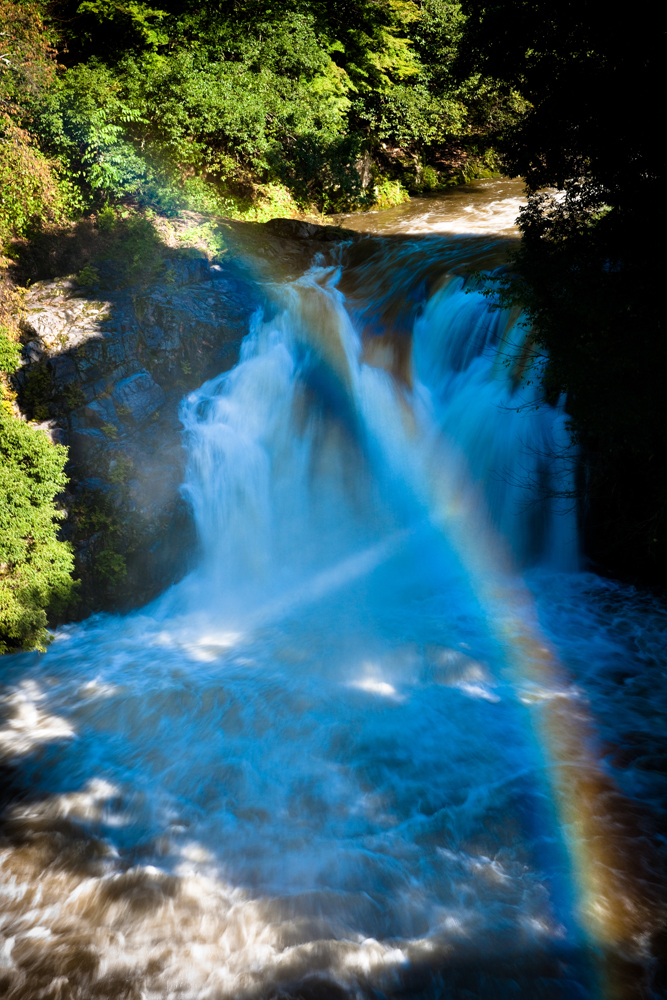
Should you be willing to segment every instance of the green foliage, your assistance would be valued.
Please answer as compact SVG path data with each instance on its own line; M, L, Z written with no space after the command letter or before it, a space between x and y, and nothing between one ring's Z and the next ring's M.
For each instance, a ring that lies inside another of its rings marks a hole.
M115 485L120 486L125 486L132 475L133 467L131 460L125 455L121 453L113 460L110 466L109 473L109 481Z
M91 288L97 285L99 281L99 274L95 267L89 264L86 264L77 277L78 284L86 288Z
M409 34L411 26L420 19L419 6L409 0L386 0L382 3L356 2L352 0L343 0L329 15L327 29L333 50L341 55L337 59L344 69L356 93L386 92L399 82L418 75L419 65Z
M315 36L312 16L292 12L262 39L262 24L254 24L254 31L235 36L228 30L224 48L214 32L205 49L199 43L181 47L167 56L149 51L125 51L119 61L109 64L95 58L72 67L57 85L34 106L34 121L44 147L63 164L64 176L79 187L82 208L133 195L147 202L159 202L161 193L173 197L184 176L201 175L214 182L245 186L253 179L270 180L270 161L286 137L311 132L321 137L332 136L342 127L349 85Z
M439 179L436 170L430 166L426 166L422 172L422 185L425 190L430 190L435 189L438 185Z
M68 409L69 410L73 410L83 405L85 401L84 395L80 387L76 385L71 385L66 387L63 393L63 398Z
M95 568L97 573L107 584L112 585L116 584L127 575L127 568L125 559L121 554L114 551L113 549L107 548L98 554L95 560Z
M9 338L7 329L0 324L0 373L13 374L18 366L20 361L21 351L21 345Z
M367 111L365 117L372 127L378 139L391 141L398 146L404 148L414 147L419 148L443 142L450 136L460 134L464 127L467 109L463 103L454 96L447 99L436 98L422 82L412 86L400 85L393 88L388 94L380 96L372 108Z
M50 25L44 19L44 4L27 0L0 0L0 22L2 29L0 36L0 96L3 114L24 114L31 98L51 85L55 77L54 47L55 35Z
M31 128L32 105L55 84L54 50L51 45L54 37L42 20L42 4L0 0L0 23L3 29L0 35L0 252L13 237L27 236L48 222L62 220L66 207L67 198L54 171L55 165L39 148Z
M114 209L109 205L105 205L98 214L97 221L98 228L101 232L108 233L112 232L115 226L117 219Z
M60 614L73 598L74 585L71 578L73 559L70 546L57 539L57 521L62 517L53 500L68 482L63 471L68 451L61 446L53 445L44 433L17 419L0 414L0 652L37 647L43 649L48 642L47 613Z
M421 78L427 81L429 91L436 96L447 96L459 83L456 71L456 63L461 42L464 36L466 18L460 3L452 0L424 0L421 5L421 16L413 27L412 36L415 49L419 56L421 65Z
M409 194L399 181L385 179L381 181L374 187L375 203L376 207L380 209L390 208L403 203L409 200Z
M459 48L464 35L466 19L460 3L443 0L423 0L419 17L410 24L410 35L415 55L417 72L410 80L396 83L390 88L373 92L354 105L357 113L376 138L427 159L441 146L456 138L465 142L473 138L478 152L490 147L506 129L514 126L525 113L526 103L515 89L499 86L494 80L475 71L461 76L458 64Z
M64 201L50 162L33 144L29 135L23 130L13 127L9 121L0 119L0 251L12 238L27 236L48 222L56 220L63 217Z
M370 194L356 180L354 152L362 147L374 153L381 143L400 148L427 164L452 137L475 137L476 146L493 143L498 132L514 125L526 108L515 93L476 73L461 81L454 72L466 18L459 3L445 0L343 0L334 7L314 0L290 0L273 10L257 0L221 0L212 6L190 0L167 0L158 7L133 0L53 0L51 6L67 44L68 72L24 96L32 130L50 164L58 164L59 189L71 212L112 205L129 198L170 213L188 207L260 219L278 210L278 200L290 214L298 207L334 211L368 206ZM292 199L275 197L280 186L287 187ZM389 160L380 167L385 174L392 168Z
M123 580L127 573L125 557L117 549L125 527L119 516L118 508L106 493L95 490L86 490L81 493L73 510L76 536L86 541L93 539L92 550L89 555L89 570L93 575L97 585L109 594ZM109 467L109 478L125 495L125 489L132 470L132 463L123 455L119 455Z
M80 208L84 208L137 192L146 174L146 165L131 143L127 130L128 122L138 119L140 112L124 104L119 98L117 77L109 68L95 64L75 67L34 106L34 123L44 148L62 164L63 176L77 189Z
M323 141L312 135L305 135L297 138L277 165L281 177L293 193L298 203L307 209L313 205L323 212L345 211L358 203L362 196L361 180L356 165L361 153L361 142L359 137L353 136L336 137L328 142Z
M73 513L79 534L84 538L100 532L108 536L117 534L119 529L117 519L108 498L102 493L92 490L83 492L74 509Z
M128 2L121 0L86 0L78 5L77 13L84 16L89 15L88 19L110 34L114 41L128 47L134 44L143 47L154 49L168 41L168 36L161 28L162 20L168 16L166 12L135 0Z

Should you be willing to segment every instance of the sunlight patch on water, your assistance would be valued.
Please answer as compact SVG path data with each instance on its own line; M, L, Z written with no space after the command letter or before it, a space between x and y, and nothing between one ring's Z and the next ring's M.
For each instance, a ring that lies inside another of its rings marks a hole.
M22 682L12 691L0 699L0 709L6 718L6 723L0 730L0 751L10 757L27 755L40 745L76 736L74 730L62 718L48 713L40 704L47 700L47 696L34 681L28 680Z
M373 670L372 665L364 665L367 669L370 667L371 674L357 680L349 682L349 686L364 691L385 697L398 698L399 694L394 686L376 676L372 676Z

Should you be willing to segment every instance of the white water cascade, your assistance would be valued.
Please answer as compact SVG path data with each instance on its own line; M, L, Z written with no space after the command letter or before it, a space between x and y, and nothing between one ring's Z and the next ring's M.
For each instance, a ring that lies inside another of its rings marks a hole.
M570 503L572 458L563 410L540 404L538 391L520 378L526 330L451 272L412 311L410 377L400 380L363 341L357 310L340 290L341 266L317 264L294 282L267 289L267 309L255 317L238 366L196 390L181 406L189 463L185 485L199 536L198 567L151 605L126 617L103 616L59 631L47 655L7 659L0 747L33 791L10 807L1 873L3 945L0 972L11 996L335 1000L378 997L595 997L599 986L587 953L597 942L587 923L578 841L572 834L566 795L551 779L561 752L532 707L558 699L579 719L592 699L601 729L629 724L606 681L628 654L601 608L620 587L578 571L576 520ZM527 634L568 667L542 681L517 666ZM656 636L665 623L656 610L640 624L643 636ZM627 620L638 620L626 593Z

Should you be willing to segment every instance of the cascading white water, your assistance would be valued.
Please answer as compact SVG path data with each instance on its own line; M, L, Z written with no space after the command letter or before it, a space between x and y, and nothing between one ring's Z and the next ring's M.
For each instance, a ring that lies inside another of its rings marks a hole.
M454 277L430 299L424 312L415 324L414 341L415 364L419 378L430 389L439 431L457 444L475 481L482 484L495 521L519 562L539 562L564 570L575 570L579 562L575 511L570 499L573 492L574 451L569 440L564 409L544 405L535 371L528 368L532 378L526 383L514 374L524 351L526 331L521 318L489 310L488 301L480 294L468 294L463 277Z
M360 363L361 345L336 286L337 269L318 268L278 293L283 300L277 316L266 323L257 315L238 367L196 391L182 407L190 451L190 464L185 489L194 510L203 556L197 571L166 600L179 603L187 593L199 612L211 601L213 613L242 618L258 603L284 593L326 567L429 514L429 499L423 492L433 466L449 462L447 476L454 491L461 476L472 479L486 496L491 515L519 559L543 559L569 569L576 565L576 524L539 494L540 484L549 495L567 491L569 484L561 468L567 444L563 412L540 404L537 389L518 392L501 359L514 359L521 349L521 329L514 323L505 337L508 315L492 312L481 294L466 295L463 278L454 278L432 298L415 325L414 348L417 383L408 400L385 370ZM536 529L522 513L531 504L538 506ZM313 330L304 321L303 297L308 298Z
M518 385L503 360L520 352L520 328L453 275L414 314L412 385L400 384L388 370L362 362L362 342L338 286L339 268L317 266L296 282L271 290L272 310L255 318L237 367L194 392L182 405L189 460L185 489L196 519L201 556L197 568L144 611L63 629L44 658L12 658L1 745L29 779L34 795L11 811L12 840L4 858L5 923L4 974L16 996L119 996L223 998L421 996L533 996L592 996L568 855L543 768L549 754L533 735L526 706L536 690L510 670L512 658L475 580L480 566L493 579L513 578L521 564L538 563L532 588L558 597L555 620L583 614L599 663L612 663L623 653L592 612L582 611L578 574L575 524L562 499L569 489L564 416ZM567 685L557 692L577 710L582 696ZM551 635L567 651L569 639L561 623Z

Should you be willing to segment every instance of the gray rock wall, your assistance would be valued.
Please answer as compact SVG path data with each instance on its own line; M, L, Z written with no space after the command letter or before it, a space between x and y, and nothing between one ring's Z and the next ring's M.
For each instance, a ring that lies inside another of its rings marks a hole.
M98 265L99 283L84 289L72 278L35 282L26 297L24 322L24 362L15 379L22 406L55 441L70 445L70 489L62 501L69 514L62 533L74 543L82 586L77 617L101 608L123 608L143 603L185 571L196 545L189 512L179 493L185 465L177 410L184 393L234 364L250 318L260 301L257 287L237 270L190 254L167 260L159 274L144 286L124 284L112 265Z

